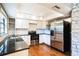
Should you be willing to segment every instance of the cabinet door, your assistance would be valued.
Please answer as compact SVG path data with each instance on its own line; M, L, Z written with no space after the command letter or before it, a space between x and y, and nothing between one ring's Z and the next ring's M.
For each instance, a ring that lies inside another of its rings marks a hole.
M28 21L27 20L17 19L15 21L15 28L20 28L27 29L28 27Z
M44 38L44 43L48 45L50 45L50 35L44 35L43 38L44 36L43 40Z
M43 35L39 35L39 43L44 43L44 36Z
M39 43L44 43L48 45L50 45L50 35L40 35L39 38Z
M21 36L28 46L29 44L30 46L30 36Z

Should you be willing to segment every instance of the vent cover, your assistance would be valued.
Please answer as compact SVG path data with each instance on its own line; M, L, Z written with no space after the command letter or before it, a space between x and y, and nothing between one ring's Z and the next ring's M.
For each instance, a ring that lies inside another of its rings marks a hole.
M60 9L60 7L56 5L54 6L56 9Z

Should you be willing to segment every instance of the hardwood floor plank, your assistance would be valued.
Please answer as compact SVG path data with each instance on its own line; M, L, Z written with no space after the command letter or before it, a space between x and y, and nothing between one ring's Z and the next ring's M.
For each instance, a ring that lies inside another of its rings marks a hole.
M29 56L66 56L64 54L56 50L51 48L46 45L42 44L44 45L37 45L31 46L28 52L29 54Z

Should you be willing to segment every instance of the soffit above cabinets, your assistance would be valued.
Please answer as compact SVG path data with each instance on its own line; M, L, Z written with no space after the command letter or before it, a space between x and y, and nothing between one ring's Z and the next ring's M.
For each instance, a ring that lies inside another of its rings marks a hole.
M2 4L4 8L9 16L9 17L16 18L21 18L26 19L30 18L31 19L42 20L46 19L44 20L50 20L50 19L62 16L68 15L72 8L72 4L65 4L67 3L64 4L60 3L62 4L58 3L4 3ZM59 8L61 9L56 9L55 6L61 7Z

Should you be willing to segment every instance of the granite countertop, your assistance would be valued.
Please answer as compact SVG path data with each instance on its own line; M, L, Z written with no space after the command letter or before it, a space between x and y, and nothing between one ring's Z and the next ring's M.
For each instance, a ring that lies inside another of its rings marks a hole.
M17 34L14 36L29 36L29 34Z
M45 33L41 33L38 35L49 35L51 34Z
M19 35L21 34L17 35L19 34L15 35L6 35L2 37L0 37L0 42L2 42L3 41L5 37L13 37L24 36L30 36L27 34Z

